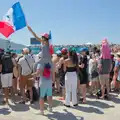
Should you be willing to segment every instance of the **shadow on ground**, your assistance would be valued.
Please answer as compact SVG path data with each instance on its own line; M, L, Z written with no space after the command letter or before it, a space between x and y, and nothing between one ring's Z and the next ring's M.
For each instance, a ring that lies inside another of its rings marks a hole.
M0 114L7 115L9 115L11 113L8 108L3 108L1 109L0 110Z
M93 113L100 114L104 114L104 112L99 109L96 108L91 106L89 107L78 106L74 108L72 108L83 112L89 113Z
M110 94L111 98L110 101L114 102L116 104L120 104L120 98L118 98L118 95L116 95L112 94L111 96Z
M67 111L67 110L64 109L64 111L63 109L64 113L57 112L53 112L53 114L49 114L45 117L47 117L51 120L57 119L58 120L84 120L84 117L78 116L73 115L72 113Z
M24 112L29 111L29 106L25 104L19 104L11 105L10 103L9 107L14 111L19 112Z
M112 105L110 105L100 101L87 101L87 104L93 106L104 109L107 108L114 108L114 106Z
M62 102L57 100L53 99L53 109L55 107L62 106L64 104ZM39 101L35 102L32 106L31 104L31 107L37 110L41 109L40 108ZM48 101L45 101L45 110L48 106Z

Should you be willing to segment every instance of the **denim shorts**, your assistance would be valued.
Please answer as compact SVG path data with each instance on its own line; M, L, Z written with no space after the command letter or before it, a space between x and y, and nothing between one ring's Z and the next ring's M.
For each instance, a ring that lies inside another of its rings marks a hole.
M44 98L46 96L52 96L52 88L44 88L40 87L40 98Z

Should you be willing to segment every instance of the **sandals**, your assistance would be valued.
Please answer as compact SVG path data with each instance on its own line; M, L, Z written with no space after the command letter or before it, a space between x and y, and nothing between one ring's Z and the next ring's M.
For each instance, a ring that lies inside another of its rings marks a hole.
M8 104L8 101L7 103L4 99L2 102L3 106L4 105Z
M25 104L25 101L20 101L19 104Z
M85 100L82 98L80 98L80 102L82 102L82 104L86 104L86 100Z
M82 104L86 104L86 100L84 100L83 99Z

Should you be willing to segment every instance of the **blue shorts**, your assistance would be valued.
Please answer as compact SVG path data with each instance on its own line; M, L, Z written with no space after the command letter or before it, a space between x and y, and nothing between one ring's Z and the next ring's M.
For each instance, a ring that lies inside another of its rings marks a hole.
M44 98L46 96L52 96L52 88L44 88L40 87L40 98Z

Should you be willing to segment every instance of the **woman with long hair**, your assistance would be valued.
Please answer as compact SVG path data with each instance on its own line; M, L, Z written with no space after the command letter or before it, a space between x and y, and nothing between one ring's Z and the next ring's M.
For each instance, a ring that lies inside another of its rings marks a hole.
M75 51L71 50L70 50L68 55L68 59L65 60L64 65L64 71L66 72L65 77L65 87L66 93L65 100L65 104L63 104L67 107L70 107L71 94L72 92L72 102L73 106L77 106L78 105L77 98L77 80L78 82L77 75L78 61L78 57Z
M94 96L94 92L96 94L99 87L99 79L98 66L98 62L96 57L94 53L91 55L91 57L89 61L89 78L90 82L89 83L90 88L91 92L90 90L92 96L93 94Z
M18 66L16 58L17 58L17 54L16 53L12 53L12 58L14 67L13 68L13 92L15 96L17 94L17 90L18 78Z

